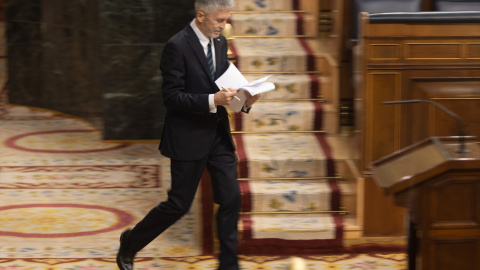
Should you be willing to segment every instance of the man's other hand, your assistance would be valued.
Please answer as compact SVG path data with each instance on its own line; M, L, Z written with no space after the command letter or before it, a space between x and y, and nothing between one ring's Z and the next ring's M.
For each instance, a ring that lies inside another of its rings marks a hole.
M246 94L247 99L245 103L246 108L247 107L251 107L256 101L260 99L261 95L262 94L258 94L253 96L247 91L245 91L245 96Z

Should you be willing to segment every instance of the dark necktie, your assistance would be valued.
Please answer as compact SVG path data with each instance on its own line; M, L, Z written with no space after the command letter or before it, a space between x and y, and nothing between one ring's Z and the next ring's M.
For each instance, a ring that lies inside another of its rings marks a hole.
M212 52L212 47L211 49L212 44L211 39L208 45L207 59L208 65L210 69L210 73L212 80L215 78L215 69L213 61Z

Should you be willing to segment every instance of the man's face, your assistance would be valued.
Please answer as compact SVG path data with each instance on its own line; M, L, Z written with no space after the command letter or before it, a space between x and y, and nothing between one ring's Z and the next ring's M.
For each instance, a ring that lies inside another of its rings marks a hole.
M200 11L197 12L197 18L198 26L202 33L209 38L217 38L225 27L227 21L230 17L231 13L229 10L222 10L217 12L206 15L204 12Z

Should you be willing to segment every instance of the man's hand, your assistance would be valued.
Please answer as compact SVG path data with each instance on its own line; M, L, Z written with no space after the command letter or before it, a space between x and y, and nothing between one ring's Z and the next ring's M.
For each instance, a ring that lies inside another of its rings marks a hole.
M214 94L214 100L215 106L222 105L230 105L232 99L236 96L237 92L237 90L232 88L228 88L229 92L221 90Z
M245 103L246 108L247 107L251 107L259 98L260 100L261 94L258 94L253 96L247 91L245 91L245 96L246 94L247 99Z

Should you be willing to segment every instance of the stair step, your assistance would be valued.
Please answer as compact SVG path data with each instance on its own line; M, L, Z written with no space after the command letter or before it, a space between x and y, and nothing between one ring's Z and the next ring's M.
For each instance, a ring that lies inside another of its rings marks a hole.
M311 16L300 13L239 13L231 15L231 23L234 25L232 33L233 36L245 36L249 37L260 36L286 36L307 35L306 30L314 27L309 24L314 24L318 23Z
M267 92L262 94L261 100L278 99L282 100L295 99L316 99L321 97L320 92L322 88L321 84L325 82L321 76L314 74L276 74L268 79L268 81L274 83L276 87L275 90ZM249 81L253 81L261 78L265 76L265 74L245 74L245 78Z
M259 215L242 215L240 225L240 229L243 231L251 229L253 238L275 238L287 240L303 240L326 239L335 239L336 235L335 235L337 226L335 216L330 214L261 214Z
M241 200L244 204L242 208L242 212L277 212L279 213L287 211L299 212L302 211L328 211L332 210L332 192L338 196L338 190L333 189L328 180L268 180L266 181L241 181L240 185L243 195L247 198Z
M341 215L321 214L276 214L274 215L242 215L239 222L239 252L245 254L289 254L302 252L316 253L337 248L341 248L343 244L342 239L343 224Z
M318 102L304 101L294 102L267 101L263 102L259 102L255 104L255 109L250 111L248 114L235 114L235 125L234 129L237 131L275 132L282 131L317 131L322 129L322 104Z
M298 8L294 6L294 1L290 0L267 0L263 1L253 0L237 0L235 11L273 11L290 10L294 10Z
M243 73L250 72L286 72L290 73L301 72L315 72L315 58L312 51L305 39L299 38L239 38L231 41L229 46L238 69Z
M304 133L276 133L272 134L236 134L234 137L237 147L237 151L239 158L239 178L288 178L311 177L334 176L334 165L331 156L330 150L323 136L318 134Z

